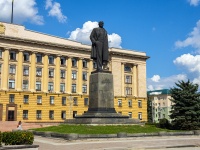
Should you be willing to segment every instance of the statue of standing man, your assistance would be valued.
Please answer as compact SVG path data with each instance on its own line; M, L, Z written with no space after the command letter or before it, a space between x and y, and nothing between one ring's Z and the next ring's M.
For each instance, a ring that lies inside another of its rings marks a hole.
M94 28L92 32L91 33L90 37L92 44L91 58L96 61L97 65L97 72L101 72L103 67L103 66L107 66L107 64L109 60L108 43L107 31L103 28L104 22L102 21L99 22L99 26L98 28Z

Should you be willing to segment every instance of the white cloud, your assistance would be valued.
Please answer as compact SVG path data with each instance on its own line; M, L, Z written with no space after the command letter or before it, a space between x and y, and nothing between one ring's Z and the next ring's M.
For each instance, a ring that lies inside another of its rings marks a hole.
M160 76L159 75L155 75L150 79L155 82L159 82L160 78Z
M200 87L200 55L194 55L196 56L189 54L184 54L179 57L178 57L173 61L175 65L176 65L184 69L185 69L188 74L188 78L189 77L191 78L189 79L195 83L199 84Z
M165 89L169 89L173 87L174 85L175 87L175 82L178 82L180 80L185 80L183 81L187 80L187 75L185 74L180 74L171 76L167 77L163 77L162 79L159 75L154 75L152 78L148 78L147 81L147 90L149 91L156 90ZM156 82L151 79L154 77L157 76L158 79L158 76L160 77L159 82Z
M121 46L120 46L122 42L121 38L118 34L114 33L110 34L112 35L108 35L109 48L110 47L114 47L121 48Z
M20 24L24 22L29 21L35 24L41 25L44 24L43 16L38 15L38 7L37 9L35 0L15 0L14 2L13 15L14 13L13 21L14 23L18 23ZM1 0L0 2L0 6L1 14L3 14L4 15L0 15L0 19L1 21L10 22L11 18L12 0Z
M179 41L181 40L175 42L175 46L178 48L183 48L189 46L190 46L196 49L198 54L199 52L200 54L200 41L199 43L200 39L200 20L196 23L196 27L194 27L192 32L190 34L189 32L189 37L182 41Z
M46 11L48 9L50 9L48 13L50 15L48 16L56 17L57 18L59 22L64 23L66 22L67 18L66 16L62 14L61 6L60 3L56 2L52 2L52 0L46 0L46 4L45 7Z
M82 28L78 28L71 32L70 37L69 35L69 39L73 40L86 44L91 44L90 38L89 37L91 33L92 29L98 27L98 22L96 22L88 21L84 23ZM113 47L120 48L122 47L120 46L122 41L120 36L118 34L114 33L110 34L108 34L109 47Z
M179 66L186 67L188 71L192 73L196 72L200 74L200 55L192 56L194 55L188 54L184 54L182 55L179 57L178 57L173 61L174 63L175 64Z
M198 6L200 2L200 0L189 0L187 1L191 4L189 5Z

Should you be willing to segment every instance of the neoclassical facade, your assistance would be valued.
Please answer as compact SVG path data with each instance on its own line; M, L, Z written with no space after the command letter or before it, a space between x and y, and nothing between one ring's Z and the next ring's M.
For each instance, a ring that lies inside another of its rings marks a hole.
M90 45L86 45L66 39L33 31L27 30L24 26L0 22L0 121L8 121L21 120L24 122L62 122L66 119L73 118L76 114L80 115L86 111L87 111L89 102L89 77L91 72L95 70L96 65L90 57L91 49ZM115 48L109 48L110 57L109 68L114 77L114 103L116 111L124 115L128 115L132 118L138 118L142 121L147 121L147 106L146 83L146 61L149 57L145 53L132 50L119 49Z

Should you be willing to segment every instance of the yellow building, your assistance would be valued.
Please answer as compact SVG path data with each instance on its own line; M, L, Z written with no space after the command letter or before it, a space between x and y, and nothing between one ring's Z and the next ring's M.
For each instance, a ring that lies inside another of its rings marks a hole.
M95 64L90 56L91 47L74 41L25 29L24 26L0 22L0 121L6 121L21 120L24 122L62 122L66 119L73 118L76 114L80 115L87 111L89 101L88 97L89 89L89 77L92 71L95 70ZM114 103L116 111L124 115L128 115L132 118L138 118L143 121L147 121L147 107L146 84L146 61L148 58L145 53L132 50L119 49L115 48L110 48L110 59L109 68L114 77Z

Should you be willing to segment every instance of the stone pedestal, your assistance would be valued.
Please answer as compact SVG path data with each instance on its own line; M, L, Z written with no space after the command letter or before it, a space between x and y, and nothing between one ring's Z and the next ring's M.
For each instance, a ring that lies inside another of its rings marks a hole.
M116 113L114 106L114 95L113 80L113 76L111 72L105 71L107 72L93 72L90 76L89 97L89 107L87 112L80 116L76 116L75 119L71 119L66 120L67 123L84 124L136 124L140 123L140 121L136 119L129 119L129 117L128 116L124 116L118 113Z

